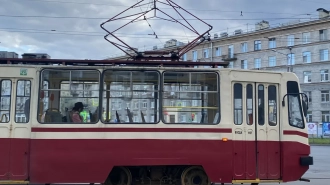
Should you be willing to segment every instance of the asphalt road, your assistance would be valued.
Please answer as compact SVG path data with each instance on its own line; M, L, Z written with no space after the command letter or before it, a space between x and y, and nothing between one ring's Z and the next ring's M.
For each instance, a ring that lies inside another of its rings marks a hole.
M314 165L310 166L310 169L304 174L303 178L309 179L312 181L310 182L300 182L302 181L288 183L284 183L284 184L289 185L325 185L330 184L330 155L330 146L311 146L311 157L312 155L314 159ZM276 184L267 184L270 185L278 185L278 183L274 183Z

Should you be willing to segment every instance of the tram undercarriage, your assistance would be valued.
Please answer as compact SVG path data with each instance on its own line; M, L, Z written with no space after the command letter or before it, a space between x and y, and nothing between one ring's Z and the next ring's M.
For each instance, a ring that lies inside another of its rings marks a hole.
M211 183L204 170L201 166L146 166L144 167L114 167L107 179L103 185L163 185L210 185Z

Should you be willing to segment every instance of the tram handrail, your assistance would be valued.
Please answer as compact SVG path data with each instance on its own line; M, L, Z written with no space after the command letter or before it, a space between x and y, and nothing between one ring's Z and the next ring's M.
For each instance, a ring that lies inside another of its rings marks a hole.
M0 120L1 123L5 123L8 122L8 118L6 114L2 114L1 117L1 122ZM3 120L5 117L5 122L3 122Z

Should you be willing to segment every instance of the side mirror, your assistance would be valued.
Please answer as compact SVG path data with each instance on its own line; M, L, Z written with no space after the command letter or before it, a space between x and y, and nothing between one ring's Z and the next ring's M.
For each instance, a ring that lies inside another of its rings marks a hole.
M305 117L307 116L308 106L308 104L305 100L302 102L303 110Z

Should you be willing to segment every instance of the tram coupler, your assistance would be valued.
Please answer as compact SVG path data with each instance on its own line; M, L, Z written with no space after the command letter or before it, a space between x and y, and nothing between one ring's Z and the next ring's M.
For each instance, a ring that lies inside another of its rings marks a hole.
M299 181L310 182L310 179L300 178Z

